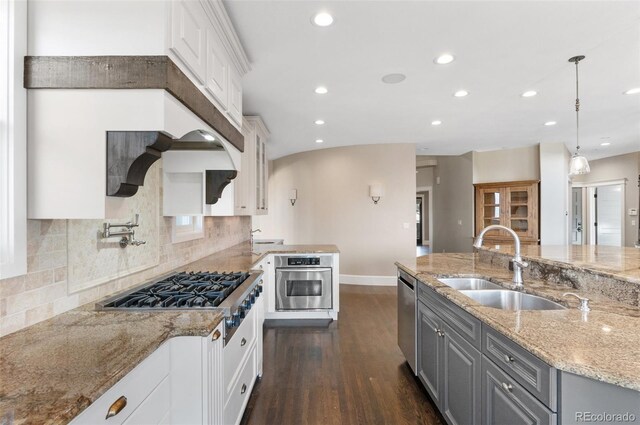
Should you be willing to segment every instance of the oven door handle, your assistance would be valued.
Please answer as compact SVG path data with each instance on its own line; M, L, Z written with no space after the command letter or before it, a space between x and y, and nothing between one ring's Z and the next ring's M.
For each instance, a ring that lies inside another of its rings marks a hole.
M290 268L286 267L288 268L279 268L278 271L282 273L283 272L323 272L332 271L332 268L320 268L316 267L302 268Z

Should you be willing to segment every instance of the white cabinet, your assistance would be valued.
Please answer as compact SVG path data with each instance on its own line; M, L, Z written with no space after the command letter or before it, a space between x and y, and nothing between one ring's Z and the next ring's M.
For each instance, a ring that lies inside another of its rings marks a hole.
M202 5L199 1L189 0L173 0L171 3L171 17L170 24L171 32L169 49L179 57L201 84L204 80L206 66L207 48L206 42L207 32L207 28L210 24L206 18L204 12Z
M160 423L168 411L166 402L161 412L150 411L149 406L157 406L160 401L167 399L166 388L170 371L170 345L168 341L160 347L93 403L71 422L72 425L123 424L131 416L135 415L136 421L131 423L143 423L147 424ZM111 407L118 412L110 418L105 418ZM144 401L151 396L151 400L148 405Z
M269 131L260 116L247 116L243 121L243 134L245 137L245 151L242 156L243 160L243 168L241 172L242 176L240 181L244 189L236 198L236 208L243 212L241 215L263 215L268 213L267 197L268 187L268 166L266 150L266 142L269 136ZM246 205L246 209L241 207Z
M219 103L222 108L227 109L230 85L229 74L229 60L226 56L222 47L222 43L215 31L210 27L207 32L206 79L206 89Z
M230 118L238 125L242 125L242 93L243 95L242 86L241 75L234 67L230 67L229 78L229 104L227 110Z
M234 205L235 215L252 215L255 208L252 196L253 192L251 186L253 183L254 164L253 160L254 156L254 133L253 126L245 119L243 119L242 128L242 133L244 137L245 145L245 149L241 156L241 167L234 182L235 186L235 200Z

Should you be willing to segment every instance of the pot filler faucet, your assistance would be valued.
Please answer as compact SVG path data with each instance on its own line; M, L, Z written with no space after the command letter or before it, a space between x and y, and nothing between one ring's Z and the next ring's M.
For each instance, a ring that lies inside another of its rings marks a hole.
M123 224L103 223L103 230L101 236L106 239L115 236L122 236L119 242L120 247L125 249L128 245L139 246L147 243L144 241L135 239L135 228L139 226L139 214L135 214L134 220ZM122 230L114 231L110 230L113 228L119 228Z
M515 244L515 255L512 261L514 274L513 279L514 289L523 289L522 269L528 267L528 263L521 258L520 249L521 245L520 240L516 232L509 228L501 225L490 225L483 229L474 241L473 245L476 249L482 246L484 234L492 230L503 230L510 234L514 238Z

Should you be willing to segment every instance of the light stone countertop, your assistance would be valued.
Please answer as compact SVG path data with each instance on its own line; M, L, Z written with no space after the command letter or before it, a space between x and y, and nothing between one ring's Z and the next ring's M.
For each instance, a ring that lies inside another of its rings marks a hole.
M127 311L95 311L93 302L0 338L0 423L27 424L66 424L98 398L167 340L177 336L198 336L207 337L223 319L221 312L208 310L139 312ZM304 253L339 253L335 245L270 245L256 249L256 255L249 252L249 244L245 242L179 268L180 271L249 271L267 254Z
M453 254L434 254L396 262L398 266L434 290L557 369L635 390L640 392L640 308L614 300L600 293L576 290L563 285L525 276L525 292L542 296L570 307L566 310L534 311L507 311L483 306L437 280L438 277L482 277L509 288L513 274L505 267L499 267L481 260L479 254ZM562 294L569 291L591 298L591 311L585 314L577 310L578 302L573 298L564 298Z

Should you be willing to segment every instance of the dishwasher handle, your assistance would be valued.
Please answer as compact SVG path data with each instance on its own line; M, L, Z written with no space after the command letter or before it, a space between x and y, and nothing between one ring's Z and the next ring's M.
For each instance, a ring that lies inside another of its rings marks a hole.
M398 281L408 287L413 291L415 290L415 280L413 279L406 279L402 274L398 275Z

